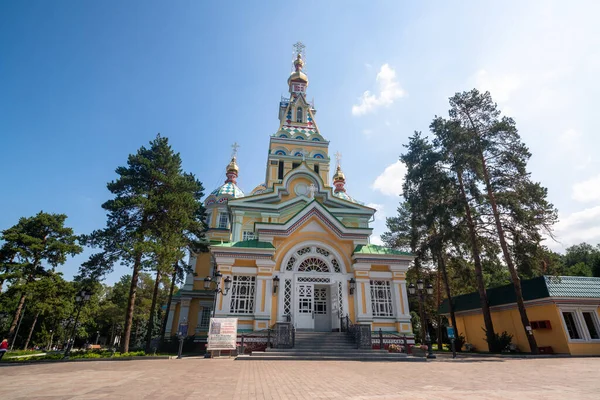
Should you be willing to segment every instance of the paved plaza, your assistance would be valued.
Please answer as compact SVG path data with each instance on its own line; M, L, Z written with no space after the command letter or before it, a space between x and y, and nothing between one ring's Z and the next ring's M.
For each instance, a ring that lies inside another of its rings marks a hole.
M559 399L600 399L600 358L509 359L470 359L442 360L425 363L402 362L235 361L230 359L195 359L50 363L0 367L0 399L300 399Z

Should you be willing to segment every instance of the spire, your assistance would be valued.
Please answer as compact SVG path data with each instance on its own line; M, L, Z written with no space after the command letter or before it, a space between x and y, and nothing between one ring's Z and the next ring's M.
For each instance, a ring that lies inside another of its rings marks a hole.
M232 146L232 157L230 162L226 168L226 174L227 178L225 184L231 182L235 184L236 183L239 171L239 168L236 161L237 154L237 150L240 146L235 142Z
M292 46L294 46L294 54L296 55L295 59L293 63L294 67L294 71L293 71L288 79L289 90L292 95L300 93L305 93L306 89L308 85L308 77L303 71L305 63L304 58L305 58L304 53L305 46L302 42L298 42Z
M336 171L333 177L333 181L335 188L334 193L345 192L345 176L341 168L341 160L342 156L341 153L337 152L336 151L335 155L337 163Z

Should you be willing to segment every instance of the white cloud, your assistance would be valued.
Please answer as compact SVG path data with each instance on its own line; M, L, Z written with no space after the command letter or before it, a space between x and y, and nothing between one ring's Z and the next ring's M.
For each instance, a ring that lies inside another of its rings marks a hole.
M379 88L379 92L374 94L367 90L363 94L360 99L360 104L352 106L352 115L359 116L371 112L380 107L390 107L396 99L405 96L406 92L401 88L396 78L396 73L394 69L389 66L389 64L383 64L376 78Z
M372 64L368 63L365 63L365 67L368 69L372 69L373 65L372 67Z
M381 239L380 235L373 234L370 239L370 243L372 244L381 246L385 244L383 242Z
M573 184L572 198L577 201L582 202L588 202L593 201L600 200L600 174L585 181L584 181Z
M371 129L364 129L362 132L362 133L365 137L370 138L372 136L373 132Z
M480 69L475 75L475 84L478 89L482 91L489 91L491 94L494 101L499 103L503 103L509 100L513 92L521 86L521 79L516 75L496 75L490 74L486 69Z
M376 178L372 185L372 189L377 190L386 195L393 196L399 196L402 192L402 186L406 172L405 165L399 160L385 168L384 172Z
M377 211L375 214L375 220L384 221L385 221L386 217L385 212L385 206L382 204L373 203L369 203L365 206L376 209Z
M555 225L554 232L556 238L559 243L553 242L547 242L548 246L555 250L561 250L572 245L585 241L591 244L595 244L600 243L600 206L589 208L566 215L560 215L560 221Z

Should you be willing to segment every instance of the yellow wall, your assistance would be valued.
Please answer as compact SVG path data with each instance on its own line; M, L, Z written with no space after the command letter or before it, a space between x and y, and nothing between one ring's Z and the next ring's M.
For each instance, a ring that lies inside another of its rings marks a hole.
M600 354L600 344L568 344L561 317L558 308L553 304L543 304L541 305L526 306L527 314L530 321L549 320L551 325L551 329L537 329L533 330L538 347L551 346L554 353L570 354ZM513 335L512 343L517 345L520 351L529 353L530 349L526 335L520 319L520 315L516 307L503 310L492 310L492 320L495 332L499 334L505 331ZM457 314L457 333L464 336L467 343L473 344L478 351L488 351L488 346L485 337L483 317L480 313L469 315ZM597 346L596 352L590 352L593 346Z

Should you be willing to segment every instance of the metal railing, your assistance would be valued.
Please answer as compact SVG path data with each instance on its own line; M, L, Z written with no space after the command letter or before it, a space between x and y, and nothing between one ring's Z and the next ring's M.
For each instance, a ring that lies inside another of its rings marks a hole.
M355 343L358 349L368 349L372 348L371 337L371 330L370 325L366 324L361 324L353 323L350 319L348 315L341 318L341 330L346 332L347 336Z

